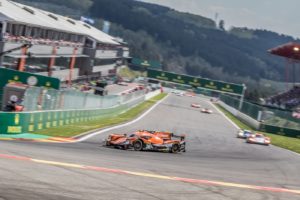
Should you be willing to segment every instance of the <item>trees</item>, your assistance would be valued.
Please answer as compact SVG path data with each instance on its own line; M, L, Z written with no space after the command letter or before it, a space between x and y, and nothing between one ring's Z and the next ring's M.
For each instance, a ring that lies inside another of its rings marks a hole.
M272 32L264 30L253 30L245 28L234 28L229 31L225 31L225 21L221 20L218 24L213 20L203 17L179 12L166 7L130 0L68 0L64 1L58 0L30 0L36 2L50 2L68 6L86 13L96 19L103 19L112 22L111 35L122 37L129 45L132 57L137 57L152 60L158 60L164 64L163 68L168 70L227 81L241 83L246 83L253 87L259 87L260 79L269 79L280 81L284 79L283 75L284 67L283 60L268 54L267 50L281 44L295 40L291 37L282 35ZM101 26L101 22L95 25ZM92 1L93 6L90 5Z
M220 20L219 23L219 29L225 31L225 21L224 20Z
M185 62L181 63L185 66L178 65L170 66L168 68L179 71L204 73L208 76L216 77L222 79L226 77L224 74L234 74L239 77L248 76L255 80L262 78L280 80L280 74L283 69L281 61L265 52L269 49L280 44L284 39L276 33L261 31L251 31L251 37L245 37L237 36L238 31L230 32L225 31L225 23L222 19L219 24L219 29L215 29L215 22L209 19L175 11L165 7L146 3L128 0L96 0L90 10L91 15L97 18L104 18L117 24L121 24L123 28L144 36L138 38L148 42L141 46L136 45L141 42L137 40L130 40L130 44L134 47L132 52L134 57L150 57L153 59L155 50L164 61L174 63L174 57L183 57L176 60L186 60L191 57L195 57L209 63L209 67L200 66L201 62L197 64L189 65ZM223 74L217 70L223 69ZM170 53L176 56L169 56ZM158 46L163 49L158 50ZM148 41L151 36L151 42ZM146 33L147 37L143 38ZM133 36L137 39L137 35ZM288 39L293 40L289 36ZM148 45L151 43L156 45ZM143 51L147 48L147 52Z

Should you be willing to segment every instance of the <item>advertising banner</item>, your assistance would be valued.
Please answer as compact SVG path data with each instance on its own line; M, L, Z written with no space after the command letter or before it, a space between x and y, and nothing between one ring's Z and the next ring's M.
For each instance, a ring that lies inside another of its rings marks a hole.
M242 95L244 86L243 85L225 82L208 79L191 76L186 75L182 75L169 72L162 71L153 69L149 69L147 70L148 74L148 78L156 79L158 80L170 82L187 85L194 87L201 88L223 92L230 93L238 95Z

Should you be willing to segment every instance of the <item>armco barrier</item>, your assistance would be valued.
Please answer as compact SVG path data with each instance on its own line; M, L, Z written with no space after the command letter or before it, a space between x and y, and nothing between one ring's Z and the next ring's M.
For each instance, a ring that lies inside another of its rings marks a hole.
M91 93L84 93L73 89L55 90L55 89L31 87L26 90L24 97L24 101L22 102L26 111L36 111L41 108L44 110L67 110L80 108L84 109L101 108L106 108L111 107L115 105L119 102L122 103L138 97L143 95L144 91L141 90L136 92L121 96L115 95L109 95L103 96L95 95Z
M226 110L243 122L245 123L251 127L257 130L258 130L260 126L260 122L245 114L230 106L221 101L220 100L219 105L220 105Z
M300 132L299 130L282 127L274 126L262 123L245 114L230 106L221 101L219 101L219 105L221 106L229 112L240 120L256 130L258 130L264 132L280 135L289 137L300 138Z
M101 109L87 109L52 111L42 111L30 112L12 113L4 112L0 113L0 134L15 134L31 132L53 127L67 125L80 122L84 122L103 118L113 116L125 111L135 105L139 104L145 100L145 95L139 97L129 101L123 103L113 107Z

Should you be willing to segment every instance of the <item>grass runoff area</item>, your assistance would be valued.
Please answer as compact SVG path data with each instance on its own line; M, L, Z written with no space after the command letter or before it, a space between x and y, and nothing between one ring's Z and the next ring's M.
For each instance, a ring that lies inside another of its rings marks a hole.
M56 137L73 137L86 132L111 126L127 122L137 117L142 113L151 107L160 100L164 98L167 94L163 93L156 96L151 99L144 102L138 105L119 115L102 119L94 120L86 122L75 123L73 124L57 127L42 130L34 132L36 134L51 136Z
M276 146L290 150L296 152L300 154L300 139L277 135L276 134L264 133L266 135L271 138L271 143ZM219 105L215 105L229 118L238 126L242 129L253 130L253 129L245 124L239 120L233 115L229 112Z

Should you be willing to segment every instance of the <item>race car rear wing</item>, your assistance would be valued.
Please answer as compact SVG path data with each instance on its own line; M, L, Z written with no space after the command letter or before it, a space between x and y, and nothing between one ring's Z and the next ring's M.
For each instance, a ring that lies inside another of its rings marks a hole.
M184 141L186 136L184 135L178 135L172 134L172 137L176 138L180 138L181 141Z

